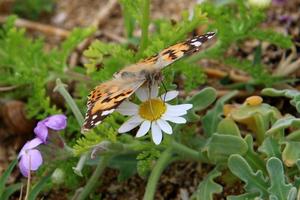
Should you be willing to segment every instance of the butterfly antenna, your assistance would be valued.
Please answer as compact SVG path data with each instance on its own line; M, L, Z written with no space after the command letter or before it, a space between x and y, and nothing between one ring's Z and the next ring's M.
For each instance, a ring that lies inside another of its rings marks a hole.
M161 81L163 87L165 92L166 95L168 91L163 81ZM166 96L165 94L163 101L165 103Z

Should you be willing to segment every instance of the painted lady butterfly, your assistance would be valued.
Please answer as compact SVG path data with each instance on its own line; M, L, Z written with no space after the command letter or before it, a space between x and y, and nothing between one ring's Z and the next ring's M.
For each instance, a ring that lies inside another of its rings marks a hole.
M112 80L107 81L99 85L89 94L87 104L87 110L84 123L82 128L82 132L85 132L100 124L106 116L113 112L124 100L128 98L140 87L149 87L153 83L161 80L161 70L172 63L186 55L189 55L198 51L199 51L203 43L213 38L215 34L214 32L209 32L205 34L197 36L184 42L178 43L163 50L156 55L124 68L115 74Z

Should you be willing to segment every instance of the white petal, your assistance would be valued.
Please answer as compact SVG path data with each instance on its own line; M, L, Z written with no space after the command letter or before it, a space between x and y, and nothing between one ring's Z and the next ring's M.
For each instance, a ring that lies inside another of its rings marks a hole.
M131 116L137 114L138 112L138 105L135 104L128 101L124 101L126 102L121 103L119 107L115 110L118 112L122 114L123 115Z
M159 119L156 121L159 126L163 132L167 133L168 134L172 134L172 128L169 123L164 120L160 119Z
M175 123L179 124L183 124L186 123L186 119L182 117L167 116L163 116L162 119Z
M133 129L139 125L143 120L143 119L138 116L135 115L132 117L123 124L121 126L118 130L119 133L124 133L129 131Z
M149 99L149 91L147 90L150 90L146 87L140 87L135 93L136 95L139 99L140 100L143 102Z
M150 90L151 88L150 97L153 98L157 98L159 91L159 89L157 83L153 83L155 84L151 85L151 86Z
M169 101L173 99L178 96L179 92L174 90L173 91L169 91L166 93L162 95L161 94L161 99L165 101Z
M159 145L161 143L162 139L162 132L158 125L154 122L152 122L151 128L152 138L153 142L157 145Z
M136 137L141 137L145 135L147 135L145 134L149 131L151 123L151 122L147 120L143 122L140 127L136 135Z
M164 115L167 116L167 115L170 116L181 116L187 114L187 111L186 110L190 109L192 106L192 104L185 104L177 105L173 105L165 104L167 105L167 109Z

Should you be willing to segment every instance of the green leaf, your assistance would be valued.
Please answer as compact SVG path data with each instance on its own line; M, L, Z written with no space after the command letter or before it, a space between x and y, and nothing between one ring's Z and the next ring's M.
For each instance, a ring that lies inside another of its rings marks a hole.
M17 183L12 185L11 185L7 187L3 193L2 195L1 193L1 200L8 200L11 195L17 191L21 189L22 185L22 183Z
M207 150L208 156L208 157L211 161L215 163L220 162L226 162L229 156L233 154L238 154L243 155L247 152L248 148L247 143L240 137L231 135L227 135L213 134L206 145L205 150Z
M226 118L222 119L218 125L217 129L217 133L221 134L230 135L241 136L240 133L240 131L236 123L230 118Z
M216 183L212 180L221 175L221 171L220 173L216 168L210 172L200 183L196 192L193 196L194 197L198 200L213 200L213 194L221 193L223 189L222 186Z
M285 181L286 180L285 177L282 163L278 158L272 157L267 162L267 169L269 174L271 186L268 189L269 194L270 192L270 199L284 200L288 199L288 197L290 194L290 192L294 193L292 184L286 184Z
M261 200L263 199L259 197L259 193L247 193L243 194L235 196L231 195L226 198L226 200Z
M251 134L246 135L245 140L248 146L248 150L244 156L243 156L254 171L256 171L261 170L264 174L268 174L267 173L265 166L265 162L262 159L259 154L255 152L253 148L254 146L253 142L253 138Z
M278 131L280 132L284 130L285 128L294 127L300 127L300 118L296 118L293 116L288 114L282 118L277 120L267 132L267 134L272 134Z
M17 163L17 159L13 160L5 171L0 178L0 196L2 196L4 191L5 191L5 185L12 171Z
M288 141L286 142L285 143L285 147L282 153L282 159L284 163L287 167L291 167L295 165L298 159L300 159L300 152L299 145L300 147L300 142Z
M43 177L38 181L36 185L34 185L28 197L28 200L35 200L40 192L44 189L46 188L47 184L51 181L51 177L52 173L49 173L49 174Z
M237 91L233 91L225 95L218 100L215 105L213 109L209 110L202 120L203 128L206 136L210 137L212 134L216 132L218 123L222 120L221 116L223 112L223 107L226 101L227 101L237 94Z
M214 102L217 96L216 94L216 90L215 89L211 87L209 87L202 89L202 90L193 96L193 97L186 101L186 103L189 103L193 105L193 107L191 111L187 114L188 121L194 121L199 120L199 116L194 112L200 111L206 108Z
M268 158L273 157L281 158L281 154L280 145L278 142L278 141L271 137L267 137L263 142L261 146L258 149L258 151L263 153L267 155Z
M261 171L260 170L255 173L248 163L247 162L242 156L238 155L231 155L228 160L228 166L232 173L242 180L246 183L244 187L246 191L252 193L259 192L260 196L265 200L268 196L268 189L267 191L268 186L267 182L263 176Z
M271 88L264 88L261 93L264 95L274 97L279 97L283 96L291 99L290 102L295 108L296 106L297 111L300 112L300 92L296 90L285 89L283 90L279 90Z
M258 39L263 41L267 41L278 46L282 48L289 48L294 44L289 36L285 36L279 33L275 32L271 30L262 30L256 29L246 34L250 37Z
M110 166L113 168L118 169L119 173L118 177L118 181L125 181L136 173L137 162L136 159L136 154L128 154L124 155L118 155L113 157L110 161L109 167Z

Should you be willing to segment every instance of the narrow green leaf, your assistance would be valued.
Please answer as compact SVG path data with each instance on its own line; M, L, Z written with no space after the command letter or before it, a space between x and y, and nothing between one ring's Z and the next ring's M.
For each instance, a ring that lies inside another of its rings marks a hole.
M1 200L8 200L11 195L17 191L21 189L22 185L22 183L17 183L12 185L11 185L7 187L1 196Z
M260 196L261 197L265 199L268 197L268 192L267 190L268 186L267 182L264 178L261 171L260 170L255 173L248 163L247 162L242 156L238 155L234 154L236 155L231 155L228 160L228 166L232 173L238 177L245 182L245 186L244 187L246 191L251 193L255 192L259 192Z
M285 174L284 174L282 162L278 158L274 157L271 157L267 162L267 169L269 174L271 186L268 189L269 194L270 192L270 199L285 200L287 199L289 195L291 190L294 190L292 184L286 184L285 181Z
M203 128L205 133L208 137L212 135L212 134L216 132L218 123L222 120L221 116L223 112L223 107L226 101L227 101L237 94L237 91L233 91L222 97L216 102L216 104L213 109L209 110L202 120Z
M34 186L30 192L29 197L28 195L28 200L35 200L40 192L46 187L47 183L49 183L51 181L51 177L52 173L49 173L49 174L45 176Z
M216 183L212 180L221 175L221 171L220 173L216 168L210 172L201 182L199 185L195 195L197 200L213 200L213 194L221 193L223 189L222 186Z
M215 163L218 162L226 162L229 156L233 154L238 154L243 155L247 152L248 148L247 143L240 137L231 135L227 135L213 134L206 146L208 157L211 161Z
M17 159L16 159L12 161L6 170L0 178L0 196L2 196L5 189L5 185L12 171L17 163Z

